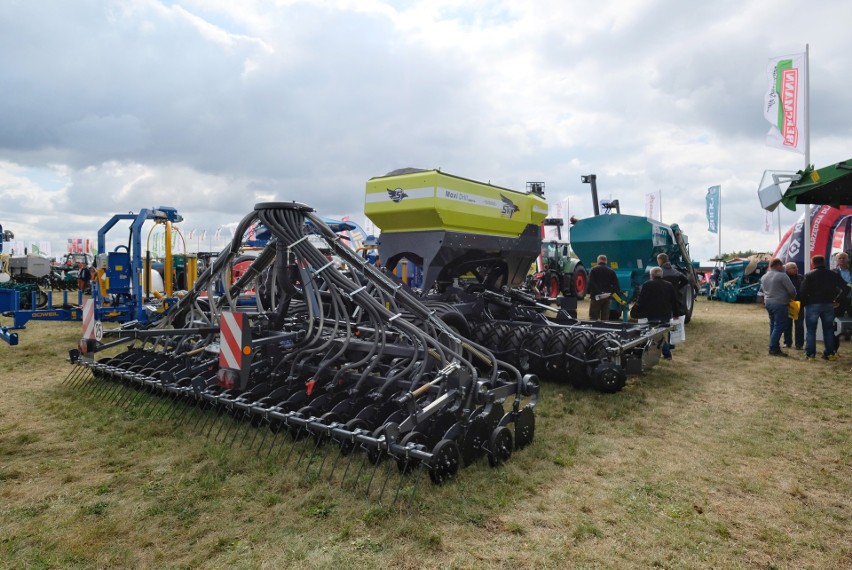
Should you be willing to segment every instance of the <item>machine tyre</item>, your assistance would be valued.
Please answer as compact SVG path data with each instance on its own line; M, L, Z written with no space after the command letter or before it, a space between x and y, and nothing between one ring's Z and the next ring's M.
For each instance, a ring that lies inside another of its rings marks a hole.
M492 431L489 441L489 452L488 456L490 467L496 467L508 460L511 456L513 449L513 436L511 430L506 426L499 426Z
M433 457L430 462L429 469L430 478L434 484L443 484L455 476L459 469L461 464L461 457L458 445L455 441L448 439L442 439L432 450Z
M586 291L588 279L588 275L585 269L582 265L578 264L575 268L571 279L571 283L574 295L576 296L578 300L584 300L586 295Z

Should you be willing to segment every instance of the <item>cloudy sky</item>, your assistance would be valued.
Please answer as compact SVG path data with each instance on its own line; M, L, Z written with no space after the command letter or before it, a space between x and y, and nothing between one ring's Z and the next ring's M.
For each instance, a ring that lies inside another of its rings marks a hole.
M169 204L184 215L183 231L207 229L209 239L219 227L238 221L260 200L302 201L328 217L348 215L362 222L365 181L401 167L438 168L450 173L523 191L526 181L545 181L549 201L569 200L571 213L581 218L593 214L589 186L580 183L580 175L596 173L600 198L618 198L623 213L644 215L646 193L661 191L663 222L677 222L689 236L694 259L706 260L718 251L718 236L707 231L704 196L709 185L722 186L722 250L774 250L779 234L761 232L764 218L756 193L764 169L799 170L805 156L765 146L768 124L762 114L768 58L810 50L811 162L820 167L852 157L852 116L849 112L852 3L845 0L719 0L707 3L671 0L220 0L6 0L0 3L0 223L23 240L52 241L55 254L68 237L92 238L112 214ZM785 229L798 215L784 210L780 222Z

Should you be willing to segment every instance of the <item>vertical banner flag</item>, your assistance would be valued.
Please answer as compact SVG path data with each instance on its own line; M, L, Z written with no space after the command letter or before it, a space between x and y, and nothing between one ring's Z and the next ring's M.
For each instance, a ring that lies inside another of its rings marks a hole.
M661 191L645 194L646 201L645 202L645 217L655 220L660 221L661 217L660 207L661 195Z
M767 210L764 210L764 218L762 226L762 233L767 234L771 234L773 230L773 213Z
M708 224L708 231L712 233L718 233L719 231L718 225L719 217L720 185L709 187L706 196L706 209Z
M569 201L567 197L557 202L548 205L548 218L562 219L563 223L562 228L558 230L555 226L544 226L542 235L545 240L558 240L561 234L561 239L568 240L569 222L568 207Z
M766 145L804 154L808 135L805 110L806 100L806 53L799 53L770 59L767 71L767 77L769 84L764 107L765 118L773 125L766 137Z

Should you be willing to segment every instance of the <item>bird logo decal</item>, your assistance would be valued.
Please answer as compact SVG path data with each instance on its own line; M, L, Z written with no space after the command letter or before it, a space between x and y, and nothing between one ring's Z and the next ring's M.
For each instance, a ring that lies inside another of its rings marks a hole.
M501 194L500 196L503 202L503 206L502 208L501 215L506 216L511 219L514 213L519 212L519 206L515 205L513 201Z
M387 192L390 198L394 203L398 203L404 198L409 197L401 188L397 188L393 189L388 188Z

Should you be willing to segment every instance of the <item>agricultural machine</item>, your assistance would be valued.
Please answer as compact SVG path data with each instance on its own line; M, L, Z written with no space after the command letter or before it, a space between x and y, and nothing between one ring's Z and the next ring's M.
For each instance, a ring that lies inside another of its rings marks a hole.
M709 299L716 299L730 303L749 303L756 302L761 278L768 270L771 257L767 255L754 255L747 258L737 258L724 262L714 273L715 286L711 286Z
M197 272L195 256L185 255L177 259L171 253L172 224L183 220L174 208L160 206L156 209L143 209L137 214L116 214L98 231L98 251L106 252L106 235L119 221L130 221L130 230L127 245L119 245L113 251L99 254L96 260L97 274L92 280L92 301L90 307L95 322L117 322L144 325L160 317L176 300L174 284L191 287ZM53 292L44 293L40 289L22 294L16 290L4 289L0 283L0 312L13 318L13 326L0 329L0 338L11 344L18 344L18 335L8 331L23 328L29 320L75 321L83 318L83 291L78 291L76 303L69 303L69 287L64 289L62 305L53 305ZM156 265L152 259L149 250L142 256L143 224L153 220L154 226L148 231L148 239L158 226L165 226L165 261ZM91 261L91 255L74 253L65 257L65 267L79 266ZM29 274L33 274L33 255L26 258L11 258L14 277L16 267L26 267ZM38 277L46 277L53 269L46 259L38 257ZM162 276L153 268L157 265L162 272Z
M585 298L588 275L586 268L580 259L573 254L570 244L562 235L563 220L556 218L546 218L542 223L543 229L550 226L556 229L557 239L543 239L541 249L541 270L533 274L529 288L540 293L546 298L556 298L561 294L567 297L574 297L580 300Z
M659 361L659 342L668 327L662 329L624 322L583 322L576 319L576 284L552 304L543 302L533 294L521 288L530 266L542 252L541 226L547 212L542 186L536 186L523 193L458 177L435 170L406 169L367 181L365 213L381 230L378 255L389 272L405 259L422 269L423 284L418 296L462 336L468 337L488 348L500 359L517 367L521 372L555 380L566 380L576 387L591 387L606 392L616 392L625 385L627 373L639 373ZM575 275L581 275L575 264Z
M605 213L577 221L571 228L571 245L581 259L596 259L599 254L607 255L609 264L618 276L623 301L629 303L635 300L643 283L648 280L650 268L657 265L657 254L667 253L673 268L684 275L688 283L678 291L687 323L691 318L698 289L698 281L689 255L687 238L676 224L669 226L645 217L614 213ZM627 305L619 306L611 306L611 316L618 319L625 313Z
M239 223L233 240L200 275L193 288L148 321L131 323L98 333L97 314L91 306L85 309L83 339L70 355L74 368L66 380L73 385L82 384L114 401L133 402L142 397L153 413L193 421L218 441L247 441L260 452L281 454L290 441L285 461L293 457L308 470L349 479L383 494L391 476L425 469L434 483L442 483L482 456L496 466L533 441L538 387L536 376L522 374L516 367L501 361L487 348L463 336L446 320L459 314L452 310L439 311L356 253L308 207L297 203L261 203ZM229 283L235 261L241 257L247 230L258 222L269 230L269 241L245 270L221 295L211 295L215 283ZM327 257L328 250L345 263L345 271ZM375 474L384 466L383 483L373 485ZM337 454L320 452L324 445L337 445ZM152 408L149 393L162 397ZM397 495L406 479L400 476Z

